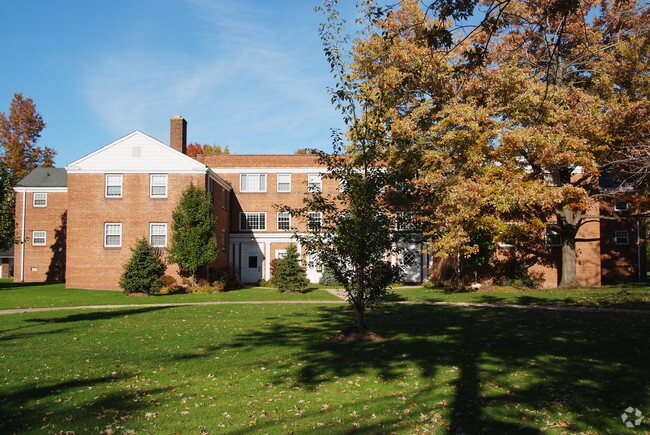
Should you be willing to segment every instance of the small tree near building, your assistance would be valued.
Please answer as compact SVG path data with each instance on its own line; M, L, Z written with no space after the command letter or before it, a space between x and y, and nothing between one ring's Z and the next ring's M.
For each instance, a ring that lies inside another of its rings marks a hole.
M217 257L217 243L214 230L216 224L216 220L212 212L212 206L206 192L191 184L183 193L175 210L172 215L172 230L171 245L169 251L169 261L178 264L182 272L191 275L192 285L194 285L196 272L200 267L212 263Z
M162 287L162 277L166 268L159 255L153 247L152 248L144 237L137 241L135 246L131 249L132 253L132 257L124 266L124 271L120 279L120 286L126 294L135 293L144 293L149 294L154 293Z
M275 268L275 272L273 280L273 284L278 288L280 292L304 292L309 281L304 270L299 263L299 256L295 245L292 245L287 248L285 257L282 259L277 261Z

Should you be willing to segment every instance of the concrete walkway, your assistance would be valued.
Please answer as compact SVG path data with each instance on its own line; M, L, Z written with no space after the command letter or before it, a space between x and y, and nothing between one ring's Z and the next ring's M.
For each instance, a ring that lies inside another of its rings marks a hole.
M98 305L66 307L23 308L0 310L0 315L53 311L68 310L92 310L126 308L169 307L223 305L234 304L238 305L255 304L310 304L314 305L333 304L345 304L346 296L345 291L338 289L327 289L328 292L340 298L342 300L323 300L319 301L301 300L282 301L278 300L260 301L228 301L184 303L139 304L117 305ZM479 303L454 302L401 301L400 301L383 303L388 304L411 305L446 306L506 309L577 312L634 314L649 315L650 310L640 310L620 308L601 308L591 307L557 306L529 305Z

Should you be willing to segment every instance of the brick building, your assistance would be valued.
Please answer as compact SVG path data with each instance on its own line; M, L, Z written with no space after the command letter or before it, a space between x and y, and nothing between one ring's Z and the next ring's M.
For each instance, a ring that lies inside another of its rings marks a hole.
M313 190L333 192L339 189L336 181L321 176L327 171L313 155L209 155L193 159L186 155L187 124L182 117L176 116L170 120L170 146L136 131L68 165L65 169L38 168L18 183L16 208L17 238L23 242L16 248L15 275L18 281L65 281L68 288L117 289L123 265L131 257L130 249L138 238L145 237L152 245L163 249L168 247L171 234L171 215L182 193L191 182L209 192L218 223L215 229L220 253L213 266L233 268L243 282L251 283L270 278L270 261L282 257L290 243L296 243L293 230L304 231L306 222L294 222L289 214L278 211L277 205L302 206L304 195ZM642 239L631 219L613 219L584 225L578 236L587 240L578 250L578 278L586 284L596 286L612 280L631 279L645 272L645 255L640 256ZM405 282L423 282L432 272L436 262L426 254L421 244L409 242L391 262L403 264ZM558 249L547 245L534 269L542 276L546 287L557 286ZM298 244L298 248L309 279L316 283L322 272L320 265ZM171 264L166 273L178 277L177 266ZM614 208L613 213L630 218L630 213ZM311 212L308 219L318 221L322 216Z

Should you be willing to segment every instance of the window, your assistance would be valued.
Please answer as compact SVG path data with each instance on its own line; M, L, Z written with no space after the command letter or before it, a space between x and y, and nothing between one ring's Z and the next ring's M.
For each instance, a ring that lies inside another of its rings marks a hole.
M221 245L221 249L222 251L226 251L227 239L227 234L225 230L222 230Z
M279 260L286 258L286 249L280 249L275 251L276 257L276 259L281 259Z
M322 213L320 212L309 212L308 215L308 227L309 231L313 231L316 232L320 231L322 223Z
M157 247L162 248L167 247L167 223L150 223L150 245L153 247Z
M289 231L291 228L291 217L289 212L278 212L277 215L277 230L280 231Z
M33 231L32 236L32 245L35 246L45 246L46 244L46 231Z
M105 193L105 197L110 198L122 198L122 190L123 178L122 174L106 174L105 182L106 186Z
M121 247L122 237L122 223L105 223L104 240L104 247Z
M240 192L266 192L266 174L240 174Z
M562 237L557 227L548 227L546 231L546 244L553 247L562 246L563 244Z
M318 256L315 254L308 254L307 257L307 267L310 269L314 269L316 273L317 272L323 272L323 267L322 263L318 260Z
M222 207L225 211L227 209L228 201L228 191L224 188L222 191Z
M614 208L615 211L628 211L628 204L625 202L616 202Z
M155 198L167 198L168 182L168 174L151 174L150 181L150 197Z
M36 207L46 207L47 205L47 193L34 193L33 196L33 206Z
M277 174L277 192L290 192L291 190L291 174Z
M322 190L322 181L321 174L317 173L318 174L308 174L308 191L311 192L321 192Z
M618 245L628 245L629 243L629 235L628 231L615 231L615 244Z
M244 213L240 213L240 230L244 231L247 230L252 231L259 230L263 231L266 230L266 213L262 212L246 212Z

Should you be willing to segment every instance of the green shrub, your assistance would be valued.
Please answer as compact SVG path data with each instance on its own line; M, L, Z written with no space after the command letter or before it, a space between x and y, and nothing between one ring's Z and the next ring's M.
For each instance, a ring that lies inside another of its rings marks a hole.
M273 280L274 285L282 292L304 292L309 282L306 276L304 269L302 269L298 261L298 254L295 245L291 245L287 249L285 257L282 260L278 261L275 270L275 276Z
M273 282L272 280L267 280L261 279L258 284L259 287L265 287L269 288L274 287Z
M165 266L156 250L150 246L145 238L141 238L136 242L135 246L131 248L132 254L131 258L124 266L124 271L120 279L119 284L126 294L135 293L142 293L151 294L156 292L163 286L162 277L165 270Z
M229 268L209 268L209 276L213 283L218 282L222 285L222 290L231 290L241 288L241 284L239 281L237 271Z
M333 270L328 266L325 266L323 273L320 279L319 280L319 284L327 286L339 286L343 284L338 281L338 280L335 275Z
M422 283L422 287L426 289L430 289L438 287L439 286L435 283L431 281L426 281Z
M161 278L162 284L164 287L171 288L171 287L176 286L177 282L175 278L169 275L164 274Z

